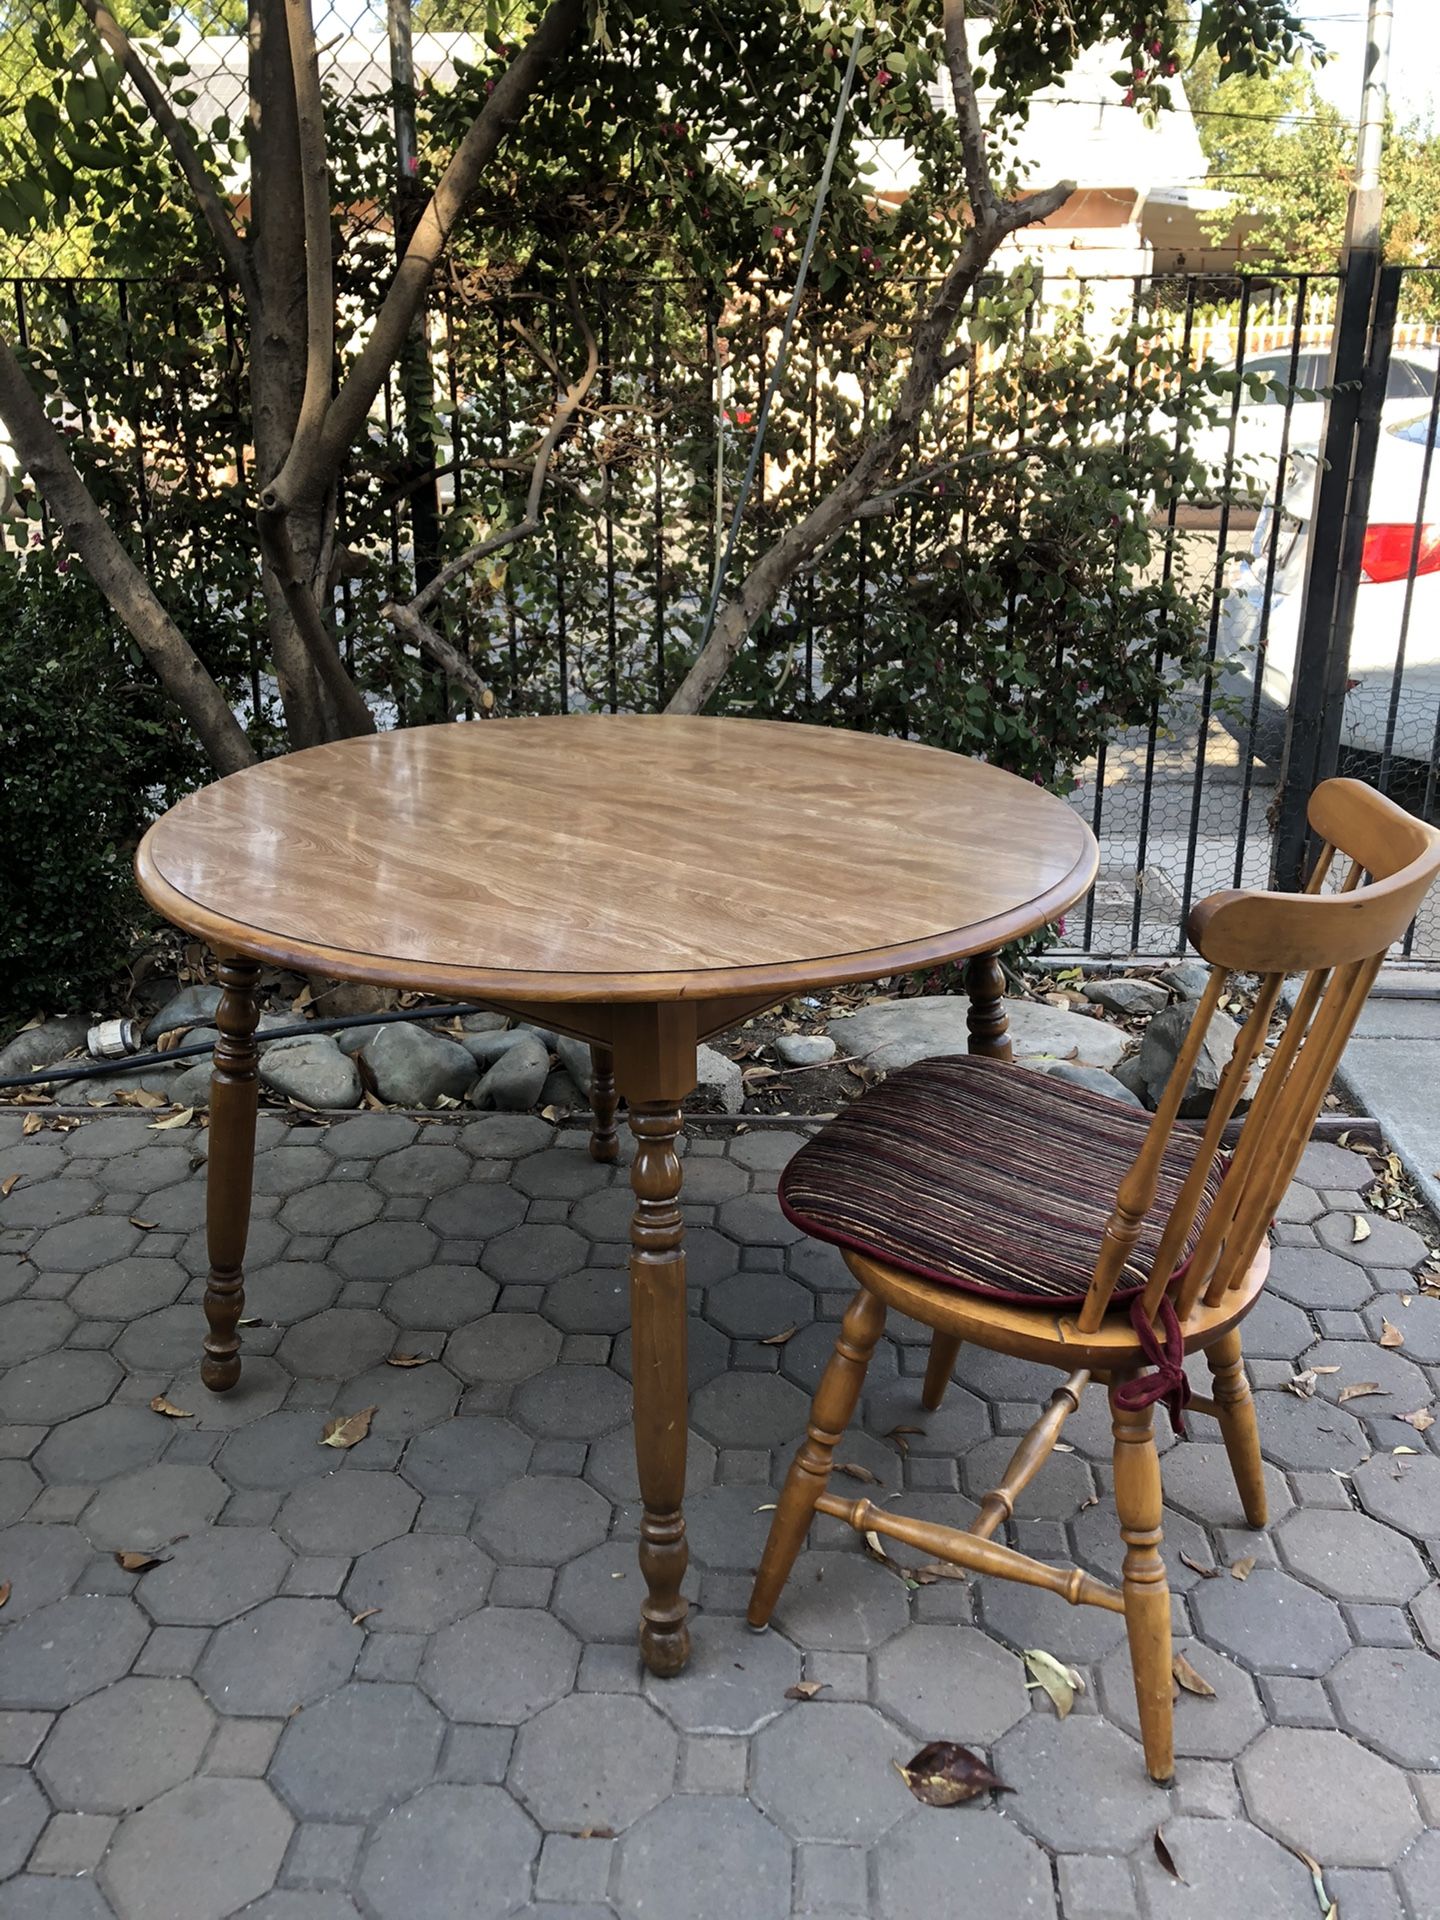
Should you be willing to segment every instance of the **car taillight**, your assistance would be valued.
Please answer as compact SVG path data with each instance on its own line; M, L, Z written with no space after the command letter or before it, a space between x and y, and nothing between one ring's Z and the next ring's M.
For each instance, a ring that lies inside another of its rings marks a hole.
M1384 583L1404 579L1409 575L1414 554L1416 575L1440 571L1440 524L1395 524L1377 523L1367 527L1362 552L1362 572L1371 583Z

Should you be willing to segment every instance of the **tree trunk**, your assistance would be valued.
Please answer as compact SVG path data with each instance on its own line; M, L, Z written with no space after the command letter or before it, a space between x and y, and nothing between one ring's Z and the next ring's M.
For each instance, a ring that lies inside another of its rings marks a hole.
M261 311L251 316L250 376L256 491L262 493L283 466L293 439L304 389L306 360L306 263L297 121L284 0L250 0L250 144L252 171L251 238ZM327 720L316 673L274 571L264 564L262 578L274 662L291 745L298 748L320 743L335 734ZM322 545L323 529L319 515L297 515L289 531L297 557L312 567Z

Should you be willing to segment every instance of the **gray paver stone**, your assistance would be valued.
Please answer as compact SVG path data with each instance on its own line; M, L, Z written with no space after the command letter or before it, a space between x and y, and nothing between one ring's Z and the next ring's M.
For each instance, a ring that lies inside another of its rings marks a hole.
M172 1436L165 1422L147 1408L109 1403L54 1427L34 1457L36 1466L53 1483L69 1485L103 1481L155 1463Z
M875 1659L875 1700L882 1710L924 1739L939 1738L987 1747L1030 1711L1022 1661L978 1629L963 1625L912 1625L882 1647Z
M521 1728L508 1778L512 1790L544 1828L571 1831L600 1827L621 1831L666 1798L674 1786L679 1738L664 1718L646 1701L628 1694L575 1694L547 1708Z
M1357 1420L1347 1410L1332 1406L1322 1398L1303 1399L1287 1391L1261 1391L1254 1396L1262 1447L1266 1460L1282 1467L1352 1469L1367 1456L1371 1449Z
M353 1681L288 1721L268 1776L296 1813L305 1819L358 1820L368 1819L408 1798L431 1780L444 1733L444 1721L434 1707L415 1687Z
M128 1677L66 1710L57 1720L36 1762L36 1772L56 1806L92 1813L123 1814L182 1784L197 1771L215 1720L195 1686L189 1680Z
M804 1431L808 1408L805 1396L791 1383L774 1374L728 1373L711 1380L692 1397L691 1422L717 1446L784 1446L798 1441Z
M1430 1366L1440 1363L1440 1301L1428 1294L1410 1294L1390 1293L1364 1311L1363 1318L1372 1338L1378 1340L1383 1332L1383 1322L1387 1320L1404 1335L1404 1355L1411 1361ZM1418 1402L1409 1402L1404 1410L1409 1412L1417 1404L1426 1404L1426 1396Z
M226 1714L287 1717L295 1707L308 1705L344 1683L350 1676L365 1635L336 1603L328 1599L277 1597L218 1630L200 1662L195 1676L213 1705Z
M1272 1727L1240 1758L1237 1770L1250 1818L1287 1846L1305 1849L1324 1866L1387 1867L1403 1853L1420 1830L1420 1818L1402 1772L1342 1732Z
M412 1533L367 1552L357 1561L343 1594L352 1614L378 1607L378 1626L386 1632L429 1634L483 1604L494 1569L492 1562L467 1539L444 1533Z
M913 1752L912 1741L867 1705L825 1702L822 1698L797 1704L757 1734L752 1745L752 1799L793 1838L871 1845L913 1804L893 1765Z
M202 1777L171 1790L123 1822L101 1872L102 1884L123 1920L222 1920L270 1890L279 1869L293 1824L269 1788L261 1781Z
M1188 1514L1202 1524L1243 1527L1245 1523L1231 1467L1221 1443L1193 1439L1168 1451L1161 1465L1166 1506ZM1281 1473L1267 1461L1264 1476L1271 1526L1279 1521L1294 1503ZM1294 1400L1289 1393L1271 1397Z
M954 1912L957 1891L963 1888L966 1909L992 1920L1052 1920L1056 1912L1048 1862L1042 1851L999 1811L977 1806L964 1809L968 1817L959 1822L941 1810L922 1808L884 1838L877 1852L879 1909L885 1920L915 1920L915 1915ZM1115 1920L1124 1920L1123 1908Z
M0 1886L0 1920L113 1920L113 1911L91 1879L73 1880L58 1879L48 1875L23 1875Z
M528 1283L549 1283L584 1266L589 1249L589 1243L569 1227L561 1224L527 1224L517 1226L488 1241L482 1256L482 1264L493 1277L505 1284Z
M1148 1779L1139 1744L1095 1716L1074 1714L1062 1721L1049 1712L1036 1710L997 1744L992 1763L999 1777L1015 1791L1005 1810L1045 1845L1059 1852L1109 1851L1128 1852L1148 1838L1164 1815L1167 1803L1163 1792Z
M171 1466L162 1464L120 1477L106 1485L86 1509L81 1525L96 1548L153 1551L167 1547L177 1534L201 1531L215 1517L226 1499L227 1488L208 1466Z
M1214 1649L1192 1641L1179 1640L1175 1648L1215 1690L1215 1698L1199 1697L1178 1688L1174 1711L1175 1749L1178 1756L1197 1759L1229 1759L1240 1753L1263 1727L1266 1719L1253 1682L1243 1670ZM1097 1677L1105 1716L1137 1739L1141 1737L1128 1647L1121 1647L1105 1660Z
M452 1330L489 1312L499 1293L495 1283L473 1268L457 1265L439 1265L398 1281L387 1289L384 1299L385 1313L402 1326L430 1330Z
M286 1199L277 1216L281 1224L295 1234L331 1237L366 1225L379 1215L383 1204L382 1196L367 1184L359 1181L330 1182L299 1191Z
M372 1406L376 1408L371 1436L394 1445L447 1419L454 1411L461 1392L458 1381L445 1367L436 1364L417 1368L395 1368L384 1362L346 1383L334 1396L333 1409L341 1414ZM372 1455L356 1456L355 1464L361 1464ZM408 1343L403 1338L396 1343L402 1351Z
M1361 1241L1355 1241L1352 1214L1334 1211L1317 1222L1316 1233L1322 1245L1342 1258L1370 1267L1391 1267L1411 1270L1426 1257L1426 1245L1420 1235L1403 1223L1360 1209L1371 1232Z
M479 1505L473 1528L482 1545L499 1561L555 1566L599 1544L607 1535L611 1518L610 1506L587 1482L569 1477L532 1475L516 1479Z
M130 1600L114 1596L72 1595L40 1607L0 1636L0 1707L61 1710L115 1680L126 1671L148 1635L148 1622Z
M0 1350L9 1365L17 1365L60 1347L76 1324L76 1314L60 1301L34 1298L20 1298L0 1308Z
M537 1314L499 1313L460 1327L446 1345L446 1364L465 1381L521 1381L552 1366L559 1353L562 1340L557 1328ZM477 1285L494 1284L477 1275Z
M511 1404L512 1417L538 1437L583 1440L595 1438L629 1418L632 1397L625 1383L608 1366L574 1366L554 1365L518 1386Z
M37 1608L59 1599L68 1591L92 1557L89 1545L76 1527L53 1523L12 1525L4 1532L4 1575L12 1588L5 1609L6 1626L10 1629Z
M1269 1285L1296 1305L1309 1310L1360 1308L1371 1296L1375 1288L1363 1269L1333 1251L1313 1245L1301 1247L1278 1245L1272 1251Z
M1440 1768L1440 1659L1422 1649L1366 1646L1354 1649L1342 1659L1330 1677L1330 1689L1342 1725L1384 1756L1408 1768L1428 1770Z
M448 1421L417 1436L407 1449L403 1469L408 1479L426 1495L466 1494L477 1497L492 1494L523 1473L529 1461L534 1443L511 1422L487 1415L476 1415Z
M867 1651L882 1644L908 1623L909 1611L904 1583L863 1554L849 1551L802 1552L776 1607L773 1623L804 1650Z
M474 1176L473 1162L455 1146L423 1140L383 1157L377 1165L373 1177L375 1186L386 1194L432 1197L469 1182Z
M54 1424L99 1406L108 1400L123 1377L119 1364L104 1351L64 1351L46 1354L10 1369L0 1381L0 1421L17 1424Z
M433 1784L382 1820L370 1844L359 1881L360 1893L379 1920L453 1920L462 1913L470 1920L495 1920L511 1911L529 1891L532 1864L540 1848L540 1834L507 1794L495 1787Z
M276 1523L284 1539L300 1553L351 1558L407 1532L419 1507L419 1495L392 1474L355 1470L317 1475L288 1495Z
M686 1920L786 1920L791 1911L791 1850L783 1834L744 1798L695 1795L672 1798L637 1822L621 1840L616 1885L619 1911L634 1920L676 1912L677 1890L682 1889Z
M1200 1582L1189 1598L1200 1634L1253 1671L1322 1676L1347 1649L1350 1641L1336 1605L1282 1572L1258 1566L1244 1582L1225 1577Z
M1338 1599L1356 1602L1386 1602L1403 1606L1427 1583L1428 1575L1414 1547L1401 1534L1362 1513L1302 1509L1286 1518L1275 1535L1283 1560L1302 1578Z
M44 1798L30 1775L20 1767L0 1766L0 1877L18 1872L46 1824L49 1814Z
M382 1221L342 1235L336 1243L329 1261L348 1279L395 1280L434 1261L438 1244L434 1233L423 1223L394 1220Z
M1162 1831L1181 1878L1178 1882L1163 1869L1151 1851L1142 1849L1136 1858L1144 1908L1149 1920L1232 1920L1239 1902L1247 1912L1276 1918L1301 1915L1314 1911L1315 1893L1309 1873L1295 1856L1264 1834L1237 1820L1181 1818L1167 1821Z
M279 1592L292 1559L281 1541L268 1528L238 1527L208 1527L173 1545L163 1564L144 1573L137 1586L136 1597L157 1624L220 1625Z
M1440 1911L1440 1829L1432 1829L1421 1836L1416 1845L1400 1861L1396 1870L1396 1877L1408 1906L1411 1920L1424 1920Z
M1128 1920L1136 1913L1135 1890L1129 1862L1122 1858L1100 1855L1062 1856L1058 1863L1058 1879L1064 1920Z
M394 1327L381 1313L332 1307L289 1328L282 1341L277 1355L283 1365L300 1378L349 1379L382 1359L394 1345Z
M756 1634L740 1620L707 1614L686 1671L677 1677L662 1680L646 1674L643 1687L649 1699L681 1729L692 1734L751 1734L787 1710L786 1690L801 1678L800 1654L777 1633Z
M579 1644L564 1626L538 1608L493 1608L472 1614L441 1631L430 1641L420 1671L420 1683L451 1720L518 1725L567 1693L578 1664Z

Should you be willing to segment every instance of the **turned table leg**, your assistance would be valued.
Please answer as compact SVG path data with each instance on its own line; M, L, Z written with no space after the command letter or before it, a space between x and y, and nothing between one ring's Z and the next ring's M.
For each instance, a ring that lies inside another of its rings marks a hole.
M631 1179L636 1201L632 1222L630 1263L635 1445L643 1509L639 1558L647 1589L640 1629L640 1646L646 1666L657 1675L670 1676L682 1670L689 1658L688 1604L680 1592L689 1559L683 1512L688 1420L687 1313L681 1196L682 1168L675 1144L683 1121L679 1108L660 1101L630 1102L629 1123L638 1143Z
M969 1035L968 1053L1010 1063L1013 1057L1004 1002L1005 978L998 957L993 951L973 955L966 968L965 983L969 1004L967 1023Z
M215 1022L221 1035L215 1046L212 1076L206 1197L209 1275L203 1304L208 1328L200 1372L205 1385L214 1392L228 1391L238 1383L241 1368L238 1323L244 1306L244 1259L251 1201L258 1088L256 1043L258 965L243 958L222 959L218 973L223 990Z
M589 1145L590 1156L597 1162L612 1163L618 1159L619 1142L616 1124L617 1102L613 1050L608 1046L593 1043L590 1050L592 1063L591 1092L592 1124Z

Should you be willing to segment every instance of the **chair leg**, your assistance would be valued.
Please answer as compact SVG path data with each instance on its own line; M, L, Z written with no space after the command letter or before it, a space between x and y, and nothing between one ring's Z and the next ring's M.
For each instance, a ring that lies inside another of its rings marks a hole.
M869 1362L885 1325L886 1307L878 1297L861 1286L845 1314L837 1343L814 1398L806 1439L800 1444L780 1497L752 1591L747 1617L752 1627L766 1627L808 1531L818 1501L830 1477L834 1451L855 1412Z
M932 1336L930 1352L921 1395L923 1407L929 1411L938 1410L951 1379L962 1342L961 1337L936 1331Z
M1149 1408L1130 1411L1115 1405L1113 1384L1110 1397L1114 1442L1115 1497L1125 1551L1123 1567L1124 1608L1146 1767L1153 1780L1165 1785L1173 1776L1173 1695L1171 1607L1165 1567L1159 1550L1162 1538L1162 1485Z
M1222 1436L1248 1525L1259 1529L1267 1524L1268 1508L1256 1412L1243 1365L1241 1335L1239 1327L1231 1329L1205 1351L1214 1386L1214 1394Z

